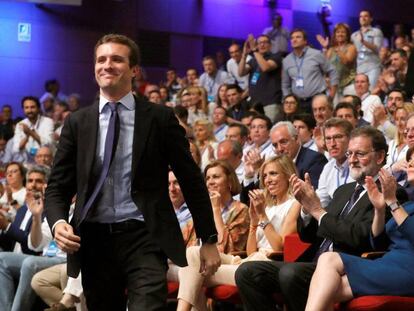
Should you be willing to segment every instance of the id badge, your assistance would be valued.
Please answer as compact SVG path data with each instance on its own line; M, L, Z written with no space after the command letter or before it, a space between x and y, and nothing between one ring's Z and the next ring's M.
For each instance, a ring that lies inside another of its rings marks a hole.
M31 147L29 152L31 156L35 156L37 152L37 148L33 147Z
M58 247L55 241L53 239L49 244L48 248L45 255L48 257L52 257L56 256L56 255L58 251Z
M250 82L251 85L256 85L259 79L260 75L260 73L259 72L255 72L252 76Z
M297 77L296 82L295 80L295 85L297 89L303 89L304 87L304 81L302 77Z
M365 56L365 53L363 52L359 52L358 55L358 59L360 60L364 60Z
M213 102L214 100L214 96L210 95L209 95L207 99L208 99L208 102Z

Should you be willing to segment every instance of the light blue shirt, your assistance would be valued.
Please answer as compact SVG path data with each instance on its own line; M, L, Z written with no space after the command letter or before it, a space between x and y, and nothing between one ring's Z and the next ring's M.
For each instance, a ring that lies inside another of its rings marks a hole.
M191 219L192 221L192 216L185 202L184 202L182 206L177 210L175 210L176 216L180 225L180 228L183 229L187 224Z
M358 53L357 62L357 73L365 73L373 69L381 67L381 62L379 56L379 51L382 45L383 39L383 34L381 30L377 28L371 27L363 34L364 40L370 43L375 45L377 50L375 51L368 48L361 42L360 37L360 32L359 30L353 33L351 37L351 40L356 47Z
M107 177L102 188L101 193L86 220L92 222L111 223L124 221L128 219L137 219L143 221L143 215L132 200L131 193L131 176L133 143L134 133L135 109L135 100L131 92L119 100L117 109L119 118L120 130L118 142L113 160ZM103 161L106 136L111 112L107 103L110 102L101 95L99 102L99 129L96 152L96 159L94 169L96 176L99 176Z

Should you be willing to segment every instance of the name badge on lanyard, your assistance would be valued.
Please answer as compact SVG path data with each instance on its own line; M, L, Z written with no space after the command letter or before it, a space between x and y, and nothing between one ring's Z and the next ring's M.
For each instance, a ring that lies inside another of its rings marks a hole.
M260 74L261 73L257 71L255 72L254 72L251 78L250 83L252 85L257 85L258 79L259 81Z
M301 58L300 57L300 61L298 64L298 60L295 54L294 58L297 71L297 76L295 80L295 87L298 89L303 89L304 87L304 79L302 69L304 60L307 50L305 50Z

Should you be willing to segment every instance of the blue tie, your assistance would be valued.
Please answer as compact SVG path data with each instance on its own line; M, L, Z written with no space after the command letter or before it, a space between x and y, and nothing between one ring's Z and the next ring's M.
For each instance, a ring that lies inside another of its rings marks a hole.
M339 215L339 219L344 219L350 212L352 208L358 199L361 193L364 189L362 185L358 184L353 193L350 199L343 209ZM316 262L320 255L325 252L328 251L333 241L327 238L325 239L324 239L315 255L313 261Z
M97 197L101 189L108 174L110 166L113 153L117 127L116 123L118 119L117 103L109 102L108 105L110 107L111 111L105 142L104 155L101 173L93 191L87 202L82 210L81 214L80 223L84 220L87 214Z

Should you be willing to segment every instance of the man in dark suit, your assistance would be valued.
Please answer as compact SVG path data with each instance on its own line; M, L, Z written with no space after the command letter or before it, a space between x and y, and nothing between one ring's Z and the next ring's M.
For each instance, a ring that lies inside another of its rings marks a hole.
M312 243L309 249L295 263L271 262L250 262L242 264L236 272L236 280L246 310L276 310L275 303L271 296L275 292L281 292L289 310L304 310L311 278L316 266L317 259L322 252L333 250L358 255L370 249L369 237L373 214L373 208L364 187L365 176L372 176L376 178L380 169L384 164L388 147L384 137L381 132L371 127L357 128L352 132L347 154L351 175L357 182L341 185L334 194L332 202L324 210L321 206L319 199L310 184L309 175L306 176L307 183L295 176L291 177L291 182L295 196L302 205L301 215L298 219L298 230L301 240ZM408 198L403 191L399 196L400 203Z
M316 190L318 183L319 177L327 160L325 156L308 148L301 146L297 131L293 124L288 121L281 121L274 125L270 132L270 138L276 154L285 154L291 158L295 164L298 172L298 176L303 180L305 173L309 173L312 184Z
M168 193L168 166L172 168L178 180L193 218L197 234L203 243L200 252L202 260L201 272L209 276L217 270L220 260L215 244L217 239L209 197L199 169L192 159L184 133L171 109L136 99L131 92L131 82L139 70L139 47L128 37L113 34L102 37L95 46L95 77L100 89L99 99L91 106L70 115L65 121L46 194L45 206L47 218L59 247L68 253L68 276L76 277L81 269L84 290L89 310L124 310L128 299L128 310L164 310L167 296L166 277L167 257L180 266L186 265L185 251L181 232ZM74 216L70 224L67 223L70 201L77 194Z

